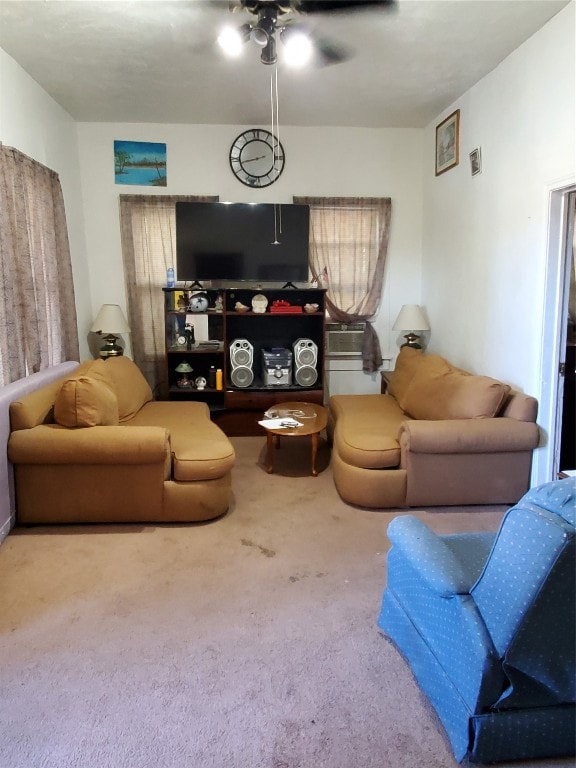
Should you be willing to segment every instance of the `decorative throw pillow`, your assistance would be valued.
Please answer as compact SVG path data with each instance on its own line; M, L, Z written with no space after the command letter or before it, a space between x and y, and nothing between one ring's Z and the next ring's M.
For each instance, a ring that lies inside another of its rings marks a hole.
M119 413L119 421L123 422L129 420L140 410L145 403L153 400L152 391L147 381L136 364L130 358L123 356L109 358L103 362L105 373L117 398Z
M440 420L447 419L488 418L496 416L510 390L509 386L489 377L469 374L454 368L443 358L436 356L428 356L424 360L408 388L402 406L403 410L414 419Z
M392 372L388 386L388 393L392 395L402 408L402 400L411 381L423 359L422 350L408 347L402 347L397 358L394 371Z
M68 427L84 427L117 425L119 421L118 412L118 402L101 366L105 361L94 361L87 371L75 375L65 380L55 400L54 407L54 418L57 424Z

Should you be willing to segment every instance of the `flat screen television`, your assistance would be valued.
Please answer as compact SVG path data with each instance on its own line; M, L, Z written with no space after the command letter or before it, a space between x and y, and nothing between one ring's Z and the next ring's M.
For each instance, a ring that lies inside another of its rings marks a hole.
M309 206L297 204L268 204L177 202L176 207L176 275L178 282L219 280L270 282L307 282L309 277Z

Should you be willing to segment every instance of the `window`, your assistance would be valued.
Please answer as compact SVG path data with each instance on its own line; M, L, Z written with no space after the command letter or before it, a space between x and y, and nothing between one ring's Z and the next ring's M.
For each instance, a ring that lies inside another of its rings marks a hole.
M294 202L310 205L310 263L312 274L327 290L327 309L332 320L345 323L365 321L365 335L363 347L363 366L365 371L375 371L381 364L379 342L370 322L375 316L380 303L389 235L391 208L391 198L317 198L295 197Z
M71 263L63 199L58 174L12 148L0 146L0 326L5 330L0 336L0 386L64 361L78 359L79 355L77 323Z

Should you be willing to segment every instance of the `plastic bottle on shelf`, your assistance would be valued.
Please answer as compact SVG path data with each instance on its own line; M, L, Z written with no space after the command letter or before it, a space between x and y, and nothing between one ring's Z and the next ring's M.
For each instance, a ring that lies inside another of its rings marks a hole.
M210 367L208 375L208 384L209 388L214 389L216 389L216 370L215 366L210 366Z
M174 288L175 286L175 275L174 268L170 266L167 270L167 288Z
M222 369L218 368L216 371L216 389L218 390L222 390L223 388L223 374Z

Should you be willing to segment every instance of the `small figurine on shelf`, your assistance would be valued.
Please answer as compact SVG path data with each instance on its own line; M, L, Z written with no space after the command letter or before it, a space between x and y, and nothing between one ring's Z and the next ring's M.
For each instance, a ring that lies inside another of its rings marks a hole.
M178 311L183 312L187 311L188 303L188 297L186 292L182 292L177 300L177 307Z
M193 324L186 324L184 334L186 338L186 345L188 350L192 349L195 343L195 337L194 328Z
M219 293L216 298L215 300L214 309L216 312L223 312L224 303L222 294Z

